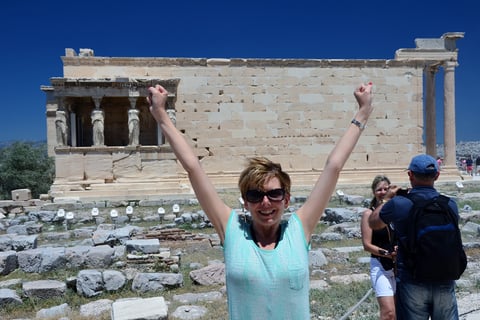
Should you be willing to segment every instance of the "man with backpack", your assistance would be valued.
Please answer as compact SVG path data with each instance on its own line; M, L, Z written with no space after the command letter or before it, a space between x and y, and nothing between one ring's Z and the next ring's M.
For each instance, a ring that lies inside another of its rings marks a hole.
M459 278L465 269L467 262L458 225L458 209L456 203L449 198L439 194L434 185L440 174L437 161L429 155L422 154L413 157L408 168L408 176L412 187L409 191L392 186L381 203L369 217L369 224L372 229L379 229L388 224L394 229L398 240L397 263L397 283L396 300L397 320L419 320L458 319L458 311L455 293L455 280Z

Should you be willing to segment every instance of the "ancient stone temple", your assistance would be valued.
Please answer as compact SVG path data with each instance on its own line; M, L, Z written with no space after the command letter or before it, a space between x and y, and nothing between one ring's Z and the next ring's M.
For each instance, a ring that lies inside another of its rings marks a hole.
M413 155L424 151L436 157L435 76L440 67L444 69L444 104L445 178L455 171L455 120L454 73L458 58L457 40L463 37L463 33L445 33L439 39L416 39L416 48L397 50L394 59L378 60L282 59L229 59L134 57L97 57L92 49L80 49L78 54L72 49L67 49L63 61L63 76L50 78L50 85L41 88L46 94L47 137L49 154L55 157L56 177L50 193L54 198L71 197L94 199L147 199L167 194L191 193L187 175L177 161L150 113L146 98L148 86L162 84L169 92L168 108L172 118L194 149L217 188L234 188L247 156L264 155L280 163L291 175L295 186L312 186L322 169L327 156L352 119L357 107L353 94L354 88L361 82L373 82L376 108L355 150L342 172L339 183L369 183L374 175L381 172L390 175L397 181L405 180L404 169Z

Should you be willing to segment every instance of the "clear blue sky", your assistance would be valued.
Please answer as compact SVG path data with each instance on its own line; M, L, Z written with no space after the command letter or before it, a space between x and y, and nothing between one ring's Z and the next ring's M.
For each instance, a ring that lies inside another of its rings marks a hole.
M457 41L459 52L459 66L456 70L456 100L457 142L479 140L480 104L479 89L473 89L479 84L480 30L480 11L475 0L394 1L376 0L370 1L308 0L286 1L282 0L206 1L191 0L157 1L113 1L109 0L57 1L5 1L0 8L0 32L2 45L0 51L0 80L2 120L0 126L0 141L18 140L37 141L46 139L45 108L45 95L40 89L40 85L50 85L50 78L63 76L61 58L65 53L65 48L92 48L97 56L130 57L192 57L215 58L304 58L327 59L393 59L397 48L415 48L414 38L438 38L447 32L465 32L465 38ZM443 142L443 129L439 128L438 142ZM442 111L437 114L437 121L442 122ZM441 109L443 96L436 98Z

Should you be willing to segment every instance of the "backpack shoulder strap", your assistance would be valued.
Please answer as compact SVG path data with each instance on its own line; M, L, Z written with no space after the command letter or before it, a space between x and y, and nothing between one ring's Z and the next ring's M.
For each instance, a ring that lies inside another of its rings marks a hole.
M405 258L406 260L410 259L410 255L414 249L416 240L414 235L416 234L416 224L415 222L417 218L417 214L419 205L419 201L423 200L411 193L408 193L402 196L408 199L412 202L412 206L409 212L408 221L409 221L408 226L406 230L406 237L403 241L399 241L406 251L405 252Z
M452 221L456 222L454 224L457 229L459 228L458 226L458 222L459 218L458 216L450 206L449 204L450 198L450 197L443 195L439 195L438 199L438 203L443 207L446 208L446 209L452 220Z
M438 197L438 202L443 205L444 205L449 208L450 211L450 206L448 204L450 200L450 197L440 194Z

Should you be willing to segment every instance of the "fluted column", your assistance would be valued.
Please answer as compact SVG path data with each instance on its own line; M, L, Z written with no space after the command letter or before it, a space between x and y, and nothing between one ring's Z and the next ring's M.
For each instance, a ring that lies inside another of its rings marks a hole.
M456 136L455 113L455 68L457 65L456 61L448 61L443 64L444 72L444 141L445 155L444 164L448 166L456 166Z
M437 155L436 146L436 110L435 87L435 76L438 70L438 66L427 66L424 71L426 79L426 114L425 125L426 147L426 153L434 157L438 156Z

